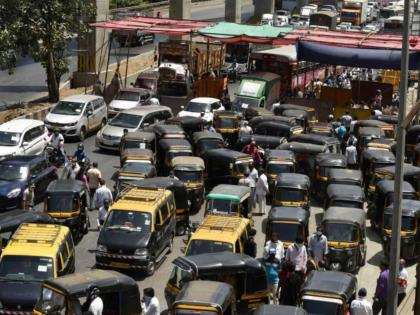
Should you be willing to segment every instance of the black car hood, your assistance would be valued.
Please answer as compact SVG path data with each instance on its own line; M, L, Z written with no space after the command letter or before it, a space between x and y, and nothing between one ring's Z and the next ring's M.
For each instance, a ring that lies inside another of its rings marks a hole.
M42 282L12 281L4 280L0 280L0 299L5 309L9 310L20 311L18 310L25 311L31 310L32 311L40 295L42 284Z
M16 180L10 181L0 180L0 196L5 196L11 191L16 188L21 188L23 192L24 188L24 182L22 181Z
M128 251L133 250L140 248L145 248L148 244L151 234L150 232L135 232L123 230L109 230L103 229L100 233L98 240L98 244L105 245L108 249L113 250L121 250Z

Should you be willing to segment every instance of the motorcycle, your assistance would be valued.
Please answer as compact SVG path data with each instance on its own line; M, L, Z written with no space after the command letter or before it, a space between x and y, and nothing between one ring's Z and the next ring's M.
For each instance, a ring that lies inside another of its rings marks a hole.
M65 154L64 154L57 148L51 145L48 145L45 149L45 153L48 159L51 164L58 168L65 164Z

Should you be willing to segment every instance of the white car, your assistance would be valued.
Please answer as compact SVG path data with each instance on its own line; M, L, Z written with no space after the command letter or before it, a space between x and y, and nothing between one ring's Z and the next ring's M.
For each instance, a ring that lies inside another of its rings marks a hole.
M87 133L100 128L106 124L107 120L107 108L103 98L101 96L91 95L78 95L74 96L68 97L57 103L46 117L44 121L47 128L51 130L57 129L62 133L64 137L76 137L83 141Z
M194 117L202 117L205 121L209 122L213 122L213 112L218 111L225 110L225 109L220 100L215 98L205 97L199 97L193 99L189 101L185 107L181 106L182 111L178 113L178 117L183 117L187 116Z
M125 89L120 89L111 102L108 107L108 118L112 118L119 112L128 109L134 108L134 107L143 105L147 103L151 97L150 92L144 89L136 88L129 88Z
M48 143L48 131L43 122L38 120L28 119L17 119L6 122L0 125L0 157L5 157L13 155L38 155L43 153Z

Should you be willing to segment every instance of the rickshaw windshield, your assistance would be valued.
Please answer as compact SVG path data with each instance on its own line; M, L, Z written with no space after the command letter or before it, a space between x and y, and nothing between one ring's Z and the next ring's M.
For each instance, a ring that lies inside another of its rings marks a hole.
M180 170L176 170L175 169L174 174L177 178L183 182L200 182L202 178L202 172L200 171L190 171Z
M128 149L144 149L148 148L148 146L146 142L132 141L124 141L123 148L122 148L123 150Z
M363 207L363 203L357 201L345 200L332 200L330 204L330 206L341 207L358 208L362 209Z
M221 213L226 214L237 213L238 207L229 200L217 199L212 199L208 201L206 210L209 212L216 213Z
M288 164L272 163L268 163L267 168L267 173L272 174L278 174L292 172L292 174L294 170L292 164Z
M182 269L175 265L173 269L169 278L168 282L178 288L182 288L183 285L188 282L193 280L193 276L191 272Z
M206 139L204 140L203 140L198 143L199 151L202 152L204 152L213 149L223 148L223 144L221 140L217 139Z
M74 212L78 210L79 209L75 209L75 200L73 195L71 194L52 194L48 196L47 201L47 211L50 212Z
M195 255L207 253L228 252L233 252L233 248L232 244L224 242L213 241L209 240L192 240L188 251L185 255Z
M340 242L356 242L358 239L358 227L352 224L327 222L324 226L324 233L329 241Z
M384 133L384 137L388 139L394 139L394 130L385 129L384 131L384 129L382 130Z
M66 314L66 303L65 296L55 291L45 287L43 289L42 287L41 297L37 303L35 307L35 310L41 311L43 313L48 314L51 310L52 308L57 309L57 313L62 314Z
M220 129L227 128L233 128L231 129L237 128L239 127L239 123L238 120L230 118L221 117L221 118L216 119L214 123L216 129L217 128L222 128Z
M168 151L167 154L168 160L172 160L174 157L181 156L192 156L192 152L190 151Z
M318 300L314 300L304 299L303 302L302 308L306 310L309 314L317 315L328 314L334 315L337 314L341 314L341 311L342 305L337 303Z
M413 217L403 216L402 215L401 227L401 231L414 231L416 227L415 220ZM392 225L393 219L391 214L384 214L384 228L387 229L392 229Z
M324 176L324 177L328 176L329 170L334 169L341 169L340 167L324 166L320 166L319 169L319 174L320 176Z
M275 195L275 199L279 201L292 202L298 202L305 201L305 195L303 190L287 188L285 187L278 187L276 190Z
M202 310L198 310L180 309L176 309L175 314L178 315L216 315L219 313L215 311Z
M53 267L53 263L52 259L47 257L27 256L19 256L7 255L2 258L0 265L0 278L13 280L40 281L48 279L52 279L54 276Z
M136 212L132 211L118 210L112 210L109 214L104 226L105 230L126 230L130 231L135 232L149 231L151 226L151 215L148 213L136 211Z
M235 171L239 174L248 174L250 171L249 167L250 161L246 160L244 161L237 161L235 164Z
M302 226L299 224L288 223L282 222L273 222L271 226L271 230L272 234L274 232L278 234L278 236L279 240L284 241L295 241L295 240L298 235L303 236Z

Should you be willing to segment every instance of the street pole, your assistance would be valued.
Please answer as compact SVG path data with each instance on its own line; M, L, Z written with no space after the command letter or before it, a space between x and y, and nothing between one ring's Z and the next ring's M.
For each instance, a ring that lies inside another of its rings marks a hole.
M404 13L403 38L401 56L400 97L397 137L397 148L395 180L394 189L395 192L393 206L393 213L392 234L390 252L390 264L389 283L387 305L387 314L393 315L397 314L397 294L398 284L397 279L399 272L400 248L401 239L400 235L402 214L401 204L402 196L403 174L403 169L405 153L405 139L406 131L403 123L405 118L406 112L408 77L409 51L410 16L410 0L404 0Z

